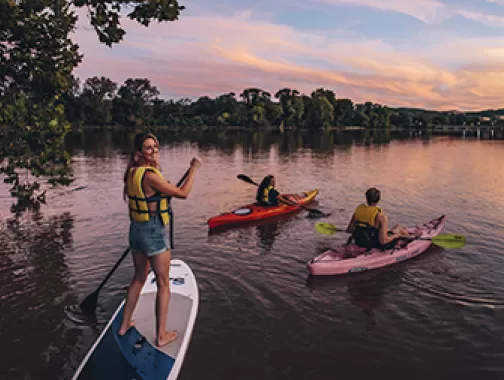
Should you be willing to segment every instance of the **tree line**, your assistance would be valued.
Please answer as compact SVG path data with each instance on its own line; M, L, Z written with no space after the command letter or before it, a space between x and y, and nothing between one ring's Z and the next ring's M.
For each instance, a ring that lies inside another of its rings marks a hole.
M357 126L372 129L427 129L435 125L471 125L482 121L491 122L499 121L498 115L504 115L504 110L465 113L453 111L433 111L409 108L393 108L370 102L356 103L346 98L338 98L332 90L321 88L315 90L309 95L302 94L295 89L283 88L273 94L259 88L247 88L238 94L231 92L220 95L214 98L203 96L194 101L188 98L176 100L166 100L159 98L159 90L146 78L129 78L120 86L107 77L89 77L81 86L77 79L73 80L72 88L64 96L66 117L76 129L91 127L101 129L112 127L133 130L148 127L191 127L204 126L260 128L265 127L276 127L312 129Z

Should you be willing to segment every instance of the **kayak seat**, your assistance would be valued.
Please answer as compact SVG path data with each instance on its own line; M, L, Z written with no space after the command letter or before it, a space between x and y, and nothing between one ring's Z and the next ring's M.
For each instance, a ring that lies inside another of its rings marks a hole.
M348 246L354 242L354 240L355 240L353 235L351 235L348 239L344 246ZM372 248L366 248L366 249L362 254L366 256L369 255ZM361 248L365 248L363 247L358 247Z

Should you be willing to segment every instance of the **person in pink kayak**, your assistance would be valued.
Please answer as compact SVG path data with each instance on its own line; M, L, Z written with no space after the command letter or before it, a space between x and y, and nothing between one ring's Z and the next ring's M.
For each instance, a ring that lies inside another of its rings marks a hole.
M378 206L381 196L381 192L375 188L369 188L365 193L367 204L360 204L356 209L347 227L346 231L352 233L352 238L358 246L369 249L375 248L384 249L388 249L393 248L396 244L398 239L409 236L417 236L409 234L406 228L398 224L391 229L388 228L388 217L383 213L382 209Z
M124 175L124 197L127 201L130 215L129 244L132 253L135 273L127 293L121 325L117 332L119 336L125 335L133 324L131 319L151 265L155 273L158 287L156 302L156 345L161 347L175 340L177 335L175 331L166 331L166 324L170 295L169 273L171 261L171 240L167 239L165 226L174 223L170 205L170 197L186 199L194 184L196 172L202 163L195 157L191 161L187 178L179 188L165 180L160 171L159 154L159 142L153 134L143 133L136 136L134 142L134 148Z

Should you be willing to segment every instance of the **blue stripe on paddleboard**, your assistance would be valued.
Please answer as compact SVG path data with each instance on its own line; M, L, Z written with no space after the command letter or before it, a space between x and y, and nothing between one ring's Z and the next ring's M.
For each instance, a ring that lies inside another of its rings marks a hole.
M124 357L135 370L143 379L154 380L165 380L168 376L174 364L175 360L171 357L153 347L146 339L142 339L143 337L135 327L130 328L124 336L117 335L122 319L123 311L123 306L121 309L112 323L111 328L115 340ZM155 324L151 327L155 330Z
M78 377L78 380L106 380L117 379L140 380L141 378L126 360L124 356L121 352L113 337L114 333L110 327L98 345L95 349L86 363Z

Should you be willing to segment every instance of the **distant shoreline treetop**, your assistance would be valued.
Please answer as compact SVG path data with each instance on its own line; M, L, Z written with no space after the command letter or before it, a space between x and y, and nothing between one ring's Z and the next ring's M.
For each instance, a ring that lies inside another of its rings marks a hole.
M195 101L185 98L177 100L167 100L159 98L159 90L146 78L129 78L120 86L104 76L88 78L81 87L76 81L71 92L67 93L65 98L67 117L75 127L88 126L114 127L129 131L150 127L189 127L193 126L261 128L271 126L277 128L281 125L287 128L319 129L323 128L357 126L372 129L388 129L392 128L413 129L424 129L437 125L456 125L504 122L504 110L487 111L466 113L455 111L438 111L410 108L393 108L370 102L355 103L350 99L337 97L332 90L321 88L316 89L308 96L295 89L283 88L277 91L273 96L268 92L256 87L246 88L238 95L233 92L226 93L215 97L201 96Z

